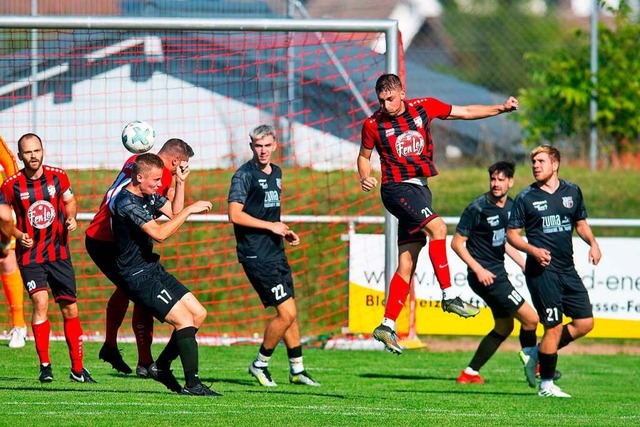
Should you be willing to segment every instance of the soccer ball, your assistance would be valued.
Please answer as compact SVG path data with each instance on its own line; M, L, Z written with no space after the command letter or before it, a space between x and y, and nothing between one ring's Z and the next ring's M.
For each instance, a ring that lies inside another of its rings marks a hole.
M136 120L131 122L125 126L122 132L122 142L125 148L132 153L137 154L148 152L153 147L155 140L155 130L145 121Z

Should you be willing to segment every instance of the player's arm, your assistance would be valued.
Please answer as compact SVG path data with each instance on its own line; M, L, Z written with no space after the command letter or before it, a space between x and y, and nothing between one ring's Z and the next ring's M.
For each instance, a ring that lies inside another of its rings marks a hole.
M451 244L451 247L454 251L473 272L477 277L479 282L486 286L491 285L496 277L492 272L484 268L471 254L467 249L466 244L468 237L456 232L453 237Z
M507 235L508 243L514 248L531 256L542 266L545 267L549 265L551 260L551 255L549 251L545 249L536 247L530 244L522 237L521 233L522 229L520 228L507 228Z
M77 227L76 217L77 215L77 203L76 199L70 189L63 193L63 199L65 214L65 225L69 231L74 231Z
M187 219L192 214L205 213L209 211L212 205L211 202L205 201L198 201L193 204L188 206L172 218L167 221L160 222L156 220L149 221L142 226L141 229L154 240L160 243L173 234ZM171 204L166 203L161 210L166 207Z
M521 253L512 246L506 242L505 247L505 251L506 253L521 269L523 272L525 269L525 261Z
M189 164L183 160L176 170L175 179L175 187L169 190L168 197L171 203L171 207L173 215L177 215L184 207L186 180L190 173Z
M228 214L230 222L236 225L252 228L268 230L277 235L279 235L285 238L289 241L288 237L292 232L286 224L282 222L272 222L263 220L255 217L243 211L244 205L241 203L232 201L228 203Z
M375 188L378 182L376 178L371 176L371 162L370 160L372 152L372 149L368 149L361 145L357 159L357 167L361 185L362 190L366 192L370 191Z
M602 257L600 249L591 228L585 219L577 221L575 226L577 234L581 237L582 240L590 246L589 255L589 262L593 264L593 265L597 265Z
M507 112L511 112L518 109L518 103L517 99L513 97L509 97L503 104L497 105L468 105L464 106L452 105L450 113L446 120L454 120L458 119L467 120L472 120L492 117Z

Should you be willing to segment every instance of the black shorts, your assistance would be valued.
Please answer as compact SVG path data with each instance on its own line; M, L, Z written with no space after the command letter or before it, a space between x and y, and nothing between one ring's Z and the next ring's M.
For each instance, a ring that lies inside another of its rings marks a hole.
M164 322L166 316L179 300L185 295L190 292L180 281L170 274L159 264L146 265L140 268L130 269L127 274L123 274L122 281L124 286L121 287L132 301L137 304L141 304L145 307L160 321Z
M49 284L55 302L62 300L73 302L77 302L77 294L76 281L72 263L70 259L59 260L38 264L30 264L19 268L25 288L30 296L39 291L46 290Z
M575 270L559 273L545 269L531 274L525 274L528 288L534 305L540 318L540 322L545 326L551 327L562 323L564 315L576 319L593 318L592 307L588 293L582 281Z
M113 284L118 285L122 279L120 275L120 270L117 265L117 247L115 242L111 242L94 239L86 235L85 236L85 247L90 257L99 269Z
M277 306L289 299L295 297L292 275L290 267L286 259L277 259L279 260L265 261L258 260L252 261L245 260L242 263L243 268L251 284L258 294L264 307Z
M414 242L421 242L426 245L426 236L421 230L424 226L439 215L432 210L432 195L428 186L423 186L415 184L403 183L391 183L381 186L381 198L384 205L387 210L398 219L398 245Z
M472 272L468 272L468 282L471 289L479 296L483 299L492 311L494 319L503 318L512 318L519 308L524 304L525 300L515 288L511 284L506 273L497 275L492 284L486 287L478 281L477 276Z

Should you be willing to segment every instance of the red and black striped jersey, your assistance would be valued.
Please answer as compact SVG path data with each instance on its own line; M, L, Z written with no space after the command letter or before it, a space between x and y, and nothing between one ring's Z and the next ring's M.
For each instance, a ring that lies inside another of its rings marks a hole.
M361 141L363 147L370 150L375 147L380 157L382 173L382 184L400 182L413 178L436 176L438 172L433 161L433 145L430 130L430 123L434 118L445 119L450 115L452 106L434 98L419 98L405 101L405 111L401 116L391 117L379 110L363 123Z
M65 194L71 194L70 182L66 173L59 168L43 165L43 173L41 177L36 179L31 179L26 176L23 169L4 181L1 188L4 197L8 204L12 206L16 214L16 227L23 232L28 234L34 241L34 245L30 248L24 248L20 244L16 244L16 253L19 266L37 264L67 259L71 256L68 245L68 231L65 225L65 206L63 198Z

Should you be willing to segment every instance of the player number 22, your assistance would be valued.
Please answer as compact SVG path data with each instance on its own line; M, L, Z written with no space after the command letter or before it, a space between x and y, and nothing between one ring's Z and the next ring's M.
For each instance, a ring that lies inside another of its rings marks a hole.
M162 289L162 291L157 296L158 299L162 300L165 304L169 304L169 301L173 300L171 296L166 289ZM164 293L164 297L163 295Z
M275 300L279 300L283 298L287 295L282 284L279 284L271 288L272 293L276 294L275 295Z

